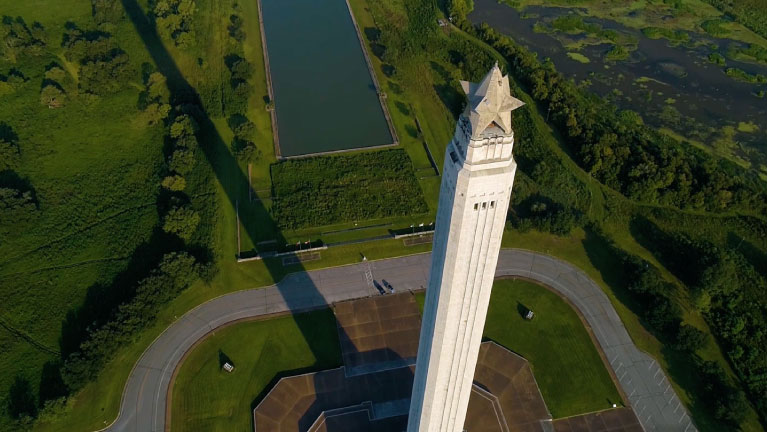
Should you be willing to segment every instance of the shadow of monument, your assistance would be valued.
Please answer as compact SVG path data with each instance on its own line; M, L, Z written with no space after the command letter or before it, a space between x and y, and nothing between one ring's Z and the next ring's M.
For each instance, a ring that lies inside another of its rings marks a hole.
M154 22L142 9L137 0L121 0L126 13L142 40L150 56L156 65L159 72L166 76L172 104L191 103L200 107L196 120L200 127L200 146L216 177L222 185L230 205L235 208L237 201L246 201L249 184L247 174L239 168L236 158L218 133L196 90L184 77L169 52L165 49ZM265 259L263 263L274 280L279 281L285 274L281 260ZM258 201L252 201L250 220L272 220L269 210ZM305 297L324 300L323 296L310 280L305 277L304 282ZM254 224L243 224L245 235L249 236L253 244L257 243L259 238L258 227ZM295 311L305 308L305 303L293 296L283 295L290 309ZM286 244L286 238L277 230L274 239L278 245ZM306 334L308 322L301 320L295 320L301 331ZM312 350L316 352L315 342L307 338L306 342ZM300 263L293 267L298 272L305 270ZM278 289L284 286L278 283Z

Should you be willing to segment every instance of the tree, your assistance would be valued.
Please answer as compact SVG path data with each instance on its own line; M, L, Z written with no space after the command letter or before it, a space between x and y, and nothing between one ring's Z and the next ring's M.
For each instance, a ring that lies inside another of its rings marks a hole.
M17 168L19 161L19 154L18 147L15 142L9 141L1 137L0 138L0 171L11 170Z
M58 85L54 84L47 84L42 89L40 95L40 100L41 104L45 105L51 109L59 108L65 105L66 101L66 95L63 91Z
M240 56L235 54L231 54L225 59L228 67L231 73L233 80L241 80L243 81L249 79L252 74L252 67L248 61Z
M194 34L192 26L193 22L193 16L196 11L196 6L194 0L156 0L152 11L158 27L162 29L166 35L173 39L177 46L185 46L194 41Z
M91 0L92 10L92 15L95 22L99 24L108 23L117 24L124 16L124 9L121 0Z
M176 118L170 129L170 134L172 138L178 138L184 136L189 136L193 135L197 132L198 128L197 122L191 117L188 115L184 114L177 117Z
M16 419L24 417L35 417L37 414L37 406L34 393L28 380L22 376L17 375L9 390L8 403L8 411L11 416Z
M173 176L168 176L163 179L162 183L162 187L171 191L183 191L186 187L186 181L182 176L178 175L171 175Z
M684 322L680 327L675 338L674 347L675 349L692 353L703 347L707 341L707 335L695 327Z
M172 252L165 255L159 265L159 271L173 280L173 285L178 288L182 288L187 286L197 278L199 271L199 267L194 257L185 252Z
M184 240L189 240L196 229L200 221L200 217L198 213L189 207L173 207L166 215L163 222L163 230L168 233L177 235Z
M148 122L150 125L157 124L161 122L166 119L170 111L170 105L163 103L152 103L147 106L144 111Z
M154 72L147 77L146 89L149 102L168 102L170 96L170 92L167 85L167 79L161 72Z
M131 70L128 55L123 51L119 49L111 49L106 56L90 57L83 62L80 67L79 86L84 92L99 95L115 92L122 88L130 80L131 74Z
M260 156L260 151L252 141L247 140L235 137L232 142L232 148L239 160L248 161L256 159Z
M195 135L183 135L176 138L175 144L176 148L181 148L185 149L192 150L196 149L198 145L198 142Z
M174 151L169 160L169 168L173 171L179 174L184 175L188 173L193 169L196 162L193 151L183 148L181 148Z
M44 76L46 80L49 80L57 83L61 83L67 80L68 76L66 72L58 64L54 64L48 68L45 72Z

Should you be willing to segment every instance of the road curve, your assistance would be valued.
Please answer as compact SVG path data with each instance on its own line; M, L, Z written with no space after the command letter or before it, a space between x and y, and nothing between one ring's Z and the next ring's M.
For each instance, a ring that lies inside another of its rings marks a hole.
M172 374L187 351L210 331L233 321L281 312L303 310L346 300L379 294L371 280L386 280L399 290L418 290L426 286L430 259L430 253L402 257L292 274L277 284L268 287L235 292L211 300L188 312L172 324L148 347L134 367L123 390L120 412L115 422L103 430L119 432L165 431L167 397ZM503 249L500 254L496 276L519 276L537 281L553 289L568 299L578 309L592 330L631 405L646 431L691 431L695 429L688 414L656 361L636 348L608 298L598 285L581 271L564 261L542 254L516 249Z

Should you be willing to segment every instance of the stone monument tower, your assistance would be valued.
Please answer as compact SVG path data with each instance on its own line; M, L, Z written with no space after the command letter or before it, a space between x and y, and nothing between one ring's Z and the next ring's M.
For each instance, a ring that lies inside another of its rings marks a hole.
M463 429L505 223L516 166L512 156L514 137L511 125L511 112L524 104L510 95L508 76L503 76L497 63L480 83L460 82L468 98L468 105L458 120L454 136L446 150L429 279L426 295L409 417L408 432L459 432Z

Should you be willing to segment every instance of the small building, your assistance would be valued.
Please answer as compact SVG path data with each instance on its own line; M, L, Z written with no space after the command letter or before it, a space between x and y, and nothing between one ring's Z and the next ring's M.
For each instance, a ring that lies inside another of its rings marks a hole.
M532 320L534 317L534 312L530 310L528 310L525 316L525 319L528 320Z
M228 372L230 373L233 372L234 368L234 367L231 363L227 362L225 362L223 366L223 369Z

